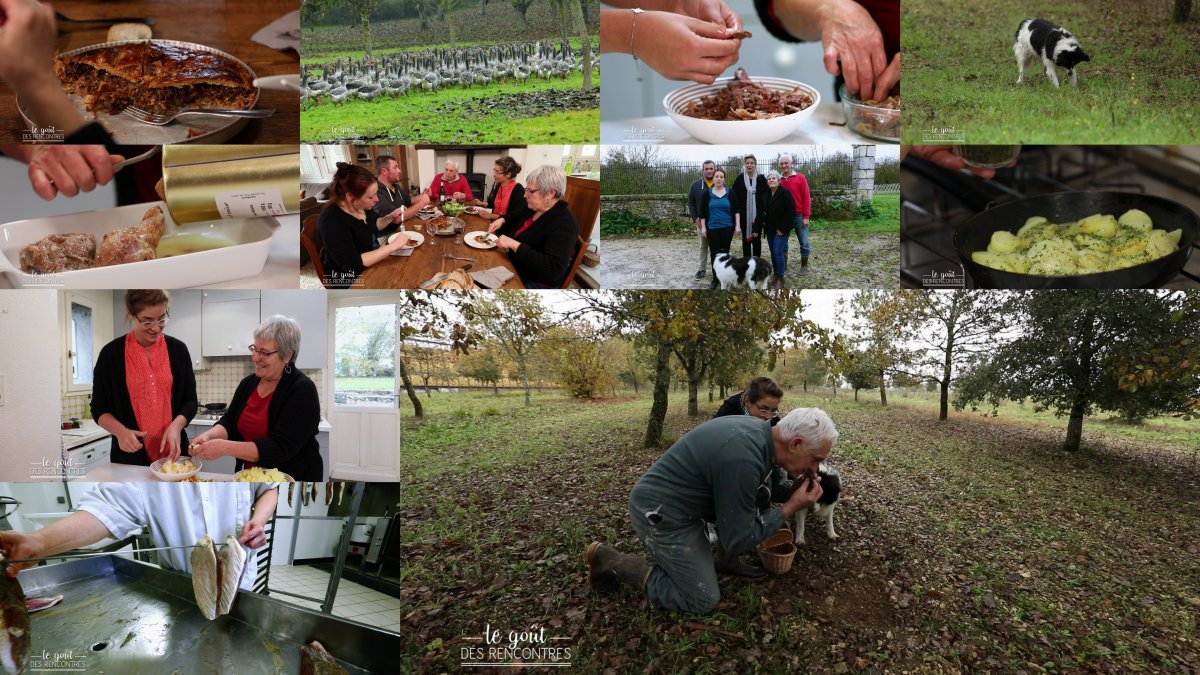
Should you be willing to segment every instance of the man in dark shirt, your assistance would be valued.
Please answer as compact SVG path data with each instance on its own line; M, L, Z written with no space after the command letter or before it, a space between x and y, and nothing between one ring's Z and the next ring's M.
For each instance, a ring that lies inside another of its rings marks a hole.
M405 207L405 215L404 219L389 226L381 232L381 236L386 236L398 230L400 226L408 217L408 213L413 213L429 203L429 198L423 193L417 194L415 198L411 198L402 186L401 173L398 161L391 155L380 155L375 160L376 172L378 179L378 193L379 200L373 209L379 216L385 216L401 206Z
M694 277L698 280L704 277L709 261L707 238L702 234L699 215L700 206L703 200L707 199L706 191L712 188L716 165L712 160L708 160L703 163L703 177L694 181L689 190L688 203L688 211L695 227L700 244L699 268Z
M654 567L638 556L623 553L596 541L586 549L590 587L601 592L617 590L622 582L644 592L649 600L668 609L703 614L714 612L720 597L713 557L705 531L705 521L715 519L723 547L734 556L751 550L779 530L791 516L815 504L823 492L817 480L810 480L785 500L781 508L759 509L759 493L770 490L773 467L781 467L792 477L816 477L819 464L827 458L839 433L826 413L816 408L799 408L792 411L773 427L768 421L747 415L722 416L701 424L675 443L635 484L629 498L629 513L636 533L656 559Z

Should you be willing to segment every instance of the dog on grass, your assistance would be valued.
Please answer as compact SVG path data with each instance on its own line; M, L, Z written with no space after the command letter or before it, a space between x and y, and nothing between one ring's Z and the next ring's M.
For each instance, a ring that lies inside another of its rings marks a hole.
M713 264L714 272L719 282L722 290L767 290L772 276L772 268L770 263L761 257L753 256L742 258L733 258L729 253L721 253L715 256Z
M833 516L835 507L840 500L840 477L836 469L826 464L820 464L818 474L823 492L817 503L808 509L796 512L793 516L794 541L797 545L805 543L805 520L809 513L823 517L825 521L827 538L835 541L838 537L833 525ZM803 477L795 482L794 489L801 489L809 477Z
M1074 36L1066 29L1044 20L1035 18L1022 21L1016 32L1013 48L1019 70L1017 84L1021 84L1025 68L1034 64L1040 59L1046 74L1055 87L1059 86L1057 75L1057 67L1065 68L1070 76L1071 86L1077 86L1075 68L1079 63L1091 60Z

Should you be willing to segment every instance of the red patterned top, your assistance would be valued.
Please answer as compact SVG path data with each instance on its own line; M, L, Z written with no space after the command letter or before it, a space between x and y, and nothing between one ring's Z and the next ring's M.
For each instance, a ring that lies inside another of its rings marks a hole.
M512 193L517 181L511 180L505 184L498 188L496 193L493 212L499 214L507 214L509 202Z
M131 331L125 338L125 365L127 386L138 429L147 433L141 440L151 462L164 457L166 453L160 453L160 447L166 429L172 421L171 399L173 380L166 343L161 334L148 349L139 344Z
M250 394L243 410L238 420L237 428L241 437L251 441L268 437L268 410L274 391L264 397L259 395L256 387ZM256 462L245 461L245 468L253 468L257 466Z

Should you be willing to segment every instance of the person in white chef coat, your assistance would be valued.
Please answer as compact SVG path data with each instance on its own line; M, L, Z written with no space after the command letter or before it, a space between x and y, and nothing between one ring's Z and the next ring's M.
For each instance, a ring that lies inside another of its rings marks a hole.
M146 528L156 547L188 547L159 552L166 568L190 575L192 547L207 533L217 543L232 533L244 547L253 550L266 544L265 524L276 509L279 484L222 482L206 483L102 483L82 497L77 511L57 522L32 533L0 532L0 547L8 560L41 558L98 542L107 537L122 539ZM257 571L254 555L249 555L240 585L243 590L251 590ZM16 572L35 563L8 565L8 575L15 576Z

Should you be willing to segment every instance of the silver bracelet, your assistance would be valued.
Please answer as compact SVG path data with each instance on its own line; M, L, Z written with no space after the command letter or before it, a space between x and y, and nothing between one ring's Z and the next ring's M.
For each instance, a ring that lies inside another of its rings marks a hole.
M636 21L637 15L644 13L644 10L640 8L632 8L630 11L634 14L631 27L630 44L630 53L635 61L639 60L634 51L634 38L636 30Z

